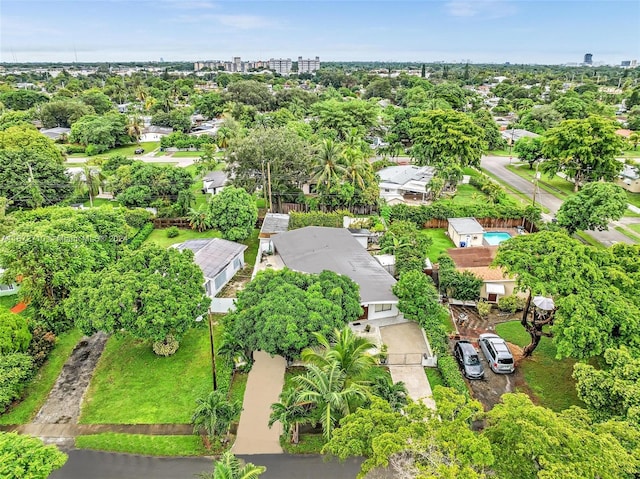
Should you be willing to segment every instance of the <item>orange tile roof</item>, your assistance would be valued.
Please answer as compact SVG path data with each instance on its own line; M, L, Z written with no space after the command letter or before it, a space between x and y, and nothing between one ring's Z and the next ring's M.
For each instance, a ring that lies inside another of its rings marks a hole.
M501 267L492 268L490 267L468 267L464 268L459 268L460 271L469 271L485 281L515 281L514 277L508 277L504 272Z

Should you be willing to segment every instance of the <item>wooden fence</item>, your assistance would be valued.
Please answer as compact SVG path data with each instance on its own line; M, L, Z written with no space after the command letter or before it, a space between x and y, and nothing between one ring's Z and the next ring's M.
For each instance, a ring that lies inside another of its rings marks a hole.
M361 206L339 207L331 207L323 205L320 205L317 210L312 210L307 204L289 203L283 203L279 206L274 203L274 212L287 214L292 211L306 213L312 211L319 211L325 213L332 212L338 210L346 210L355 215L369 215L378 214L378 210L377 206Z
M489 218L476 218L477 222L484 228L496 229L503 228L510 228L523 227L528 232L535 232L538 230L534 223L532 231L532 225L528 220L521 218L511 219ZM423 229L440 228L448 228L448 219L432 219L423 224Z
M186 218L154 218L153 220L154 228L166 228L170 227L175 226L179 228L190 228L190 221Z

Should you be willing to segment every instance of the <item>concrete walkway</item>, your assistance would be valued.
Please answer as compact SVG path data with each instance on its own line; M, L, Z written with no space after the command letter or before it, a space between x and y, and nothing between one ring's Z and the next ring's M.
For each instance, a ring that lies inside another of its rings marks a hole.
M432 391L424 370L422 366L412 365L414 366L389 366L389 370L394 383L401 381L405 384L408 395L412 400L423 403L430 408L436 410L436 405L432 395Z
M271 404L278 402L284 383L284 377L286 366L285 358L278 356L272 358L269 354L262 352L254 352L254 364L248 376L242 411L235 443L232 448L232 452L237 455L268 454L279 454L283 452L279 443L279 438L282 433L281 423L274 424L272 428L268 427L269 417L271 413Z

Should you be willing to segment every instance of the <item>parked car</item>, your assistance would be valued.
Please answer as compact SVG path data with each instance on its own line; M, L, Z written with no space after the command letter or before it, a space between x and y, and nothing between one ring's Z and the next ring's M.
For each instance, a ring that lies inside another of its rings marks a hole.
M142 148L137 148L134 153L136 154L140 154L144 153L145 150Z
M465 376L470 379L484 379L484 369L478 355L478 353L473 345L469 341L461 340L454 345L454 355L459 364L462 369Z
M514 360L513 356L506 343L502 338L495 334L489 333L485 333L479 335L479 344L482 351L489 364L490 368L496 373L504 373L506 374L513 373L515 369Z

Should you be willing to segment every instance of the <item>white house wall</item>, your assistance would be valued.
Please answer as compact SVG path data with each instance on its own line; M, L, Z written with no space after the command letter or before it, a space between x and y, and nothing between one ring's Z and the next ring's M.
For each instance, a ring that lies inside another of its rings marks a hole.
M391 304L391 309L389 310L376 312L375 304L368 304L368 314L367 319L370 320L378 319L398 316L399 312L396 304ZM362 306L367 306L366 304Z
M221 277L219 276L224 275L225 279L223 283L218 287L216 289L215 282L215 278L206 278L205 287L208 295L212 298L220 291L224 288L228 282L232 279L236 272L243 268L244 264L243 253L240 253L228 264L226 268L217 275L216 278ZM237 259L241 260L238 266L235 265ZM209 286L206 286L208 282Z

